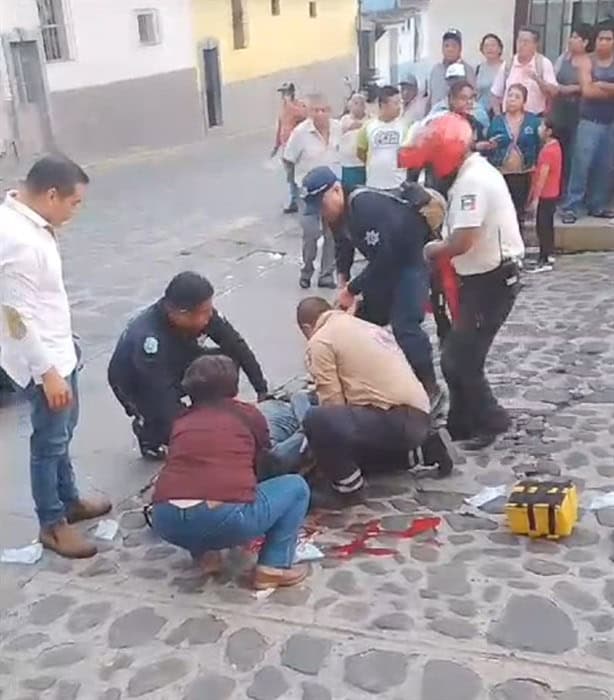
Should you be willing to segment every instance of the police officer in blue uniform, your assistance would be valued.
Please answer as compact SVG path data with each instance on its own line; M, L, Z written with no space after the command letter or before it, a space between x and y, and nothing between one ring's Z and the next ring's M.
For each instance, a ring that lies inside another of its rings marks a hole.
M381 191L359 187L347 196L333 171L326 167L319 167L307 174L303 181L304 197L307 208L321 214L335 233L338 272L345 283L349 275L355 247L367 259L368 265L339 292L339 303L342 308L350 308L359 294L363 297L358 315L365 320L380 325L390 324L396 339L417 376L424 386L434 405L440 400L441 392L436 381L431 343L428 336L422 327L428 295L428 271L421 252L432 232L421 210L431 198L419 185L410 186L411 191Z
M184 407L185 393L181 385L184 372L193 360L205 353L219 353L229 356L246 374L260 401L267 396L268 388L261 368L248 344L229 322L217 312L213 305L214 289L207 279L193 272L182 272L173 278L161 299L143 311L129 323L118 342L108 367L108 379L113 392L128 415L133 418L133 429L144 457L161 458L168 442L173 420ZM208 341L212 341L216 347L210 347Z

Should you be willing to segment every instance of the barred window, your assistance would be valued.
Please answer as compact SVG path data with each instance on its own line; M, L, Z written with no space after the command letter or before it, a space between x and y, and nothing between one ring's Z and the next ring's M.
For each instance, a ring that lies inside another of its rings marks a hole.
M48 62L69 60L70 56L69 51L63 5L61 0L37 0L38 11L41 28L45 57Z
M157 11L153 9L144 9L142 10L137 10L136 14L138 33L140 44L145 45L155 45L160 43L159 19Z

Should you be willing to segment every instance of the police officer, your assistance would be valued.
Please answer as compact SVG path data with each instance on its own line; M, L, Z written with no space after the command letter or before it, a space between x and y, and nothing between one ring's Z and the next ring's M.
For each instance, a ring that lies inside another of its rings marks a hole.
M358 294L363 298L359 314L363 319L379 325L391 325L395 337L415 373L426 389L432 402L436 403L441 394L437 385L429 337L422 327L428 295L428 271L423 259L422 250L430 235L430 227L419 209L431 199L419 200L426 192L414 184L417 197L414 201L398 191L381 191L360 187L347 196L334 173L328 167L319 167L308 173L303 181L305 205L308 210L321 215L336 235L338 269L344 279L348 275L354 246L368 261L368 265L339 292L339 304L343 309L352 307Z
M432 167L437 175L449 184L447 234L445 240L429 242L423 251L427 261L450 258L459 278L459 314L443 344L441 364L450 392L450 408L448 418L448 430L454 439L474 439L473 448L479 448L493 441L496 435L508 430L510 423L509 415L494 397L484 371L486 358L497 333L512 310L519 288L519 262L524 254L524 248L512 199L502 175L478 153L472 152L472 137L470 126L458 115L448 115L432 123L419 140L415 150L417 160Z
M109 364L108 377L111 388L128 415L133 418L133 428L143 456L154 458L161 457L168 442L173 420L184 406L182 400L185 394L181 382L186 369L194 359L205 353L221 353L230 357L244 370L260 400L266 397L268 389L262 370L252 351L238 332L213 306L214 289L207 279L193 272L182 272L173 278L165 292L164 297L143 311L130 322L120 338ZM209 339L216 344L216 348L207 347Z

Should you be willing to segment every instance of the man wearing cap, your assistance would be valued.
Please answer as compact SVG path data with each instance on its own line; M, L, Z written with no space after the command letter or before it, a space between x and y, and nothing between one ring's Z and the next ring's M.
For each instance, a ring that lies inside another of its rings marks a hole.
M459 278L460 292L459 312L443 344L441 365L450 393L448 429L453 439L464 440L474 439L473 447L481 447L493 441L496 435L508 431L511 419L494 397L484 371L486 359L496 335L511 311L520 287L518 261L525 253L514 206L503 176L485 159L471 150L472 140L471 128L461 116L450 114L432 122L416 145L401 154L400 159L407 168L431 166L437 177L448 182L448 196L447 239L429 242L424 249L425 258L432 262L451 259Z
M296 99L294 82L285 82L278 88L281 98L281 102L274 145L271 154L271 158L275 157L278 153L284 149L294 128L306 119L306 105L301 101ZM289 188L290 198L288 206L284 209L284 213L289 214L298 212L299 189L295 181L293 168L284 161L284 167Z
M327 99L321 94L312 94L306 98L308 110L308 118L294 129L286 145L283 156L284 160L293 170L296 184L300 185L305 175L314 168L320 166L327 166L333 170L337 176L341 176L341 162L340 147L342 136L342 128L339 121L331 118L331 108ZM300 275L299 284L302 289L310 288L316 260L318 239L323 238L318 287L335 289L334 271L335 267L335 247L333 235L328 226L324 225L318 213L306 207L301 216L301 223L303 238L302 252L303 264Z
M473 68L466 62L462 58L462 35L460 31L456 29L450 29L443 34L442 53L442 61L433 67L430 75L428 89L430 106L434 105L447 97L449 86L446 79L448 68L454 64L460 64L464 67L465 71L461 78L467 80L473 85L475 85L475 73Z
M214 289L207 279L193 272L182 272L172 279L163 297L131 320L119 339L108 368L108 379L112 390L129 417L134 418L133 427L143 456L155 458L163 455L173 421L184 406L182 399L185 393L180 385L187 366L200 355L213 352L227 355L245 372L260 400L266 397L268 389L261 367L246 342L234 328L213 306ZM217 347L210 347L207 341L212 341Z
M351 308L359 294L363 298L360 316L366 320L384 326L390 323L395 337L418 378L435 404L440 396L434 370L430 340L421 325L428 296L428 273L422 257L422 249L430 235L430 229L421 207L432 198L428 194L424 201L414 206L398 192L384 192L358 187L347 197L339 180L329 168L322 167L310 171L303 180L305 202L310 210L319 212L325 221L337 230L347 230L351 242L367 259L368 265L340 291L339 301L341 308ZM415 186L420 192L424 192L419 186ZM440 223L444 220L441 211Z

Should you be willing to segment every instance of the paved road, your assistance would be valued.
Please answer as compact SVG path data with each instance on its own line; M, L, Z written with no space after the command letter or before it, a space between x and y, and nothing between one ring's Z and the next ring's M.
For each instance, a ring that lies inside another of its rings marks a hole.
M37 566L0 568L0 687L2 700L113 700L137 697L157 699L360 700L376 696L392 700L609 700L614 697L614 578L612 571L614 508L584 513L574 535L561 543L519 539L508 534L497 501L476 516L463 514L463 498L487 486L507 484L526 472L571 477L581 490L583 503L612 485L614 445L612 420L614 347L610 254L565 258L553 274L530 278L505 332L496 344L490 368L498 396L514 411L515 430L481 455L466 454L450 479L442 483L420 474L371 479L368 503L346 514L331 514L319 522L321 544L348 542L348 525L379 518L384 532L377 543L396 550L395 556L323 560L303 586L257 599L240 584L251 559L244 553L234 553L221 580L202 580L182 552L157 540L143 523L136 494L151 472L134 454L129 429L104 386L104 366L118 330L133 308L154 298L172 272L187 266L207 270L224 294L219 304L253 342L273 382L301 372L301 341L293 327L298 239L291 223L274 214L284 195L275 173L262 165L266 145L253 140L220 144L166 161L119 165L97 175L88 209L66 237L66 269L88 360L83 377L84 415L76 451L86 481L113 494L121 532L94 561L72 564L47 553ZM24 465L27 424L19 406L0 410L2 455L0 509L0 543L21 542L32 533ZM418 516L442 517L439 528L410 540L393 536Z

